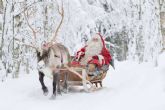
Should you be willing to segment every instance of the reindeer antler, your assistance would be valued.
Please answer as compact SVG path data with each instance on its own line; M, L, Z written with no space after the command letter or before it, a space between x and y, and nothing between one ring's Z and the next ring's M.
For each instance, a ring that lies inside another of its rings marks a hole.
M27 44L23 43L22 44L33 48L37 50L38 50L34 43L37 43L36 42L36 35L37 31L30 25L28 18L25 11L26 11L25 5L24 8L23 12L26 22L28 26L32 32L33 34L33 38L34 42L33 41L32 45ZM20 42L23 42L19 40L20 39L14 39Z
M53 35L52 40L50 42L46 42L47 46L49 47L53 46L56 38L58 34L59 30L60 29L64 19L64 12L63 1L61 1L61 9L60 6L58 3L59 2L55 2L57 3L57 11L61 17L61 19L58 26L57 27L54 34ZM38 30L37 32L36 29L35 29L31 26L26 13L27 10L24 5L24 10L23 11L24 17L26 21L29 28L32 32L34 40L33 39L32 45L29 45L24 43L20 40L18 39L14 39L20 42L22 42L22 44L33 48L37 50L38 50L36 46L35 47L37 34Z
M56 37L61 26L63 22L64 18L64 12L63 1L60 2L62 2L61 9L60 11L60 7L58 3L57 4L57 10L61 17L61 20L56 30L55 31L55 32L51 41L51 42L55 41Z
M33 29L29 22L25 13L25 10L24 12L24 16L27 23L29 27L32 31L33 33L34 39L36 39L36 33L35 29Z

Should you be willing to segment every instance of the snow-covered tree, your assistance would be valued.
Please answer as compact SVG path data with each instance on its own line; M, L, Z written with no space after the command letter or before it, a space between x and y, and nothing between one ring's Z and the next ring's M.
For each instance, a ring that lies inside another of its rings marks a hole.
M65 16L57 37L57 42L60 42L67 46L71 54L72 55L90 39L94 33L101 33L110 45L110 50L113 58L120 61L127 60L131 59L139 62L150 61L154 61L156 66L157 58L162 47L164 35L164 30L163 26L164 22L163 17L164 16L162 7L164 7L164 0L97 0L63 0L64 10ZM35 34L36 40L35 45L40 46L45 41L49 41L53 36L56 29L60 22L61 17L58 13L58 4L62 4L60 0L5 0L0 0L0 12L3 13L0 22L0 31L1 35L0 46L0 57L5 69L6 68L7 76L10 72L13 77L18 77L20 69L22 69L28 73L30 72L30 69L34 69L36 66L36 55L35 50L24 45L21 43L30 44L34 44L34 34L30 26L35 30Z

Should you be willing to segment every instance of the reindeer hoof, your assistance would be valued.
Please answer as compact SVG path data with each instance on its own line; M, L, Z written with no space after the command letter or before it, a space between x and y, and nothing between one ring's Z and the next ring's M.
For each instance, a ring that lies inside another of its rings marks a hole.
M46 97L48 94L49 93L47 88L43 88L43 93Z
M57 94L62 95L60 90L56 92L59 93Z
M56 99L56 95L53 94L50 98L50 100L55 100Z
M63 89L63 91L66 95L68 93L68 89Z
M46 96L48 95L48 92L45 92L43 93L45 97Z

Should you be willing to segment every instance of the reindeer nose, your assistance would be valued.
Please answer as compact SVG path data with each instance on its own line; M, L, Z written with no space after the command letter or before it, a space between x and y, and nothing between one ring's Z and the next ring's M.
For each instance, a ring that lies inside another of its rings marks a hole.
M48 45L44 44L42 45L45 47Z
M48 44L44 43L46 44L43 44L43 48L46 49L48 49L49 45L48 47Z

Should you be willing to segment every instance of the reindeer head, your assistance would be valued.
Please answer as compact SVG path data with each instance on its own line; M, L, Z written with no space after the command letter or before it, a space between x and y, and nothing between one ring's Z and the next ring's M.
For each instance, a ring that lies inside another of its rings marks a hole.
M45 44L42 44L40 49L36 50L38 61L38 62L42 60L44 60L44 59L49 57L50 45L49 47L48 43L43 43Z
M47 67L52 69L53 70L57 68L61 67L62 63L63 62L61 62L63 57L60 56L62 55L61 51L59 51L60 48L63 52L65 49L65 52L68 52L66 48L60 46L64 46L58 43L50 44L52 43L45 43L47 44L43 44L42 47L41 51L37 51L38 64L38 68L41 70L42 68L42 70Z

